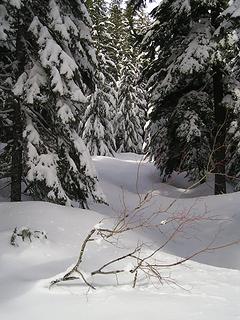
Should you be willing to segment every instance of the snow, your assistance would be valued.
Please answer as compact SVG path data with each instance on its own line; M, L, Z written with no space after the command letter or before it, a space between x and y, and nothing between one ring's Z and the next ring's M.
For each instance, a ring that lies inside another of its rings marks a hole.
M34 145L38 145L40 141L40 137L37 131L34 127L30 118L27 118L27 124L25 129L23 133L23 136L24 138L28 136L29 143L33 144Z
M176 67L183 73L192 74L194 71L199 72L205 67L206 61L209 61L211 54L213 50L213 45L211 42L211 31L210 24L208 19L201 19L198 23L193 23L189 41L190 40L186 49L182 55L177 59L177 64L181 65Z
M18 10L21 6L22 2L21 0L11 0L9 1L11 5L16 7Z
M154 1L150 3L149 4L149 0L147 3L146 10L147 12L151 12L157 5L161 3L162 0L156 0Z
M103 223L101 222L99 223L97 223L93 228L97 230L102 228L103 227ZM98 242L99 242L99 241L98 240Z
M0 202L0 319L9 320L22 319L29 320L56 319L60 320L81 318L85 320L136 319L143 320L147 318L171 320L179 319L204 320L214 319L223 320L240 320L239 298L240 294L240 252L238 244L219 250L201 254L184 264L171 269L163 268L160 273L165 280L164 285L140 277L138 285L134 290L131 286L133 280L130 271L134 265L134 260L122 261L119 265L125 272L118 277L119 286L114 275L102 275L90 276L91 272L110 260L133 248L140 241L146 244L145 253L152 253L172 230L173 226L168 219L177 216L183 219L189 211L196 219L159 253L156 258L163 263L175 262L184 257L203 248L217 235L216 245L223 245L239 238L240 217L239 210L239 192L220 196L212 195L212 176L205 183L190 189L191 183L187 181L183 174L179 175L174 174L168 182L163 184L156 169L140 155L129 154L116 154L115 158L101 156L93 158L99 178L100 185L106 195L109 206L98 204L91 205L91 210L86 210L55 205L49 203L28 201L20 203ZM143 207L139 217L147 217L158 210L153 222L159 224L162 232L153 227L138 229L127 233L118 239L118 246L112 246L98 235L88 245L81 266L81 272L97 289L92 291L79 279L49 288L50 281L62 275L76 263L82 241L93 228L97 234L99 228L106 228L112 225L115 218L125 209L131 215L139 202L145 198L149 200ZM16 227L20 230L26 229L43 232L48 237L36 238L32 237L32 241L18 239L18 248L10 245L11 235Z
M58 101L58 105L59 109L58 108L58 113L57 113L58 115L61 119L64 124L66 124L70 122L71 121L75 121L74 116L71 110L70 106L65 103L62 103L62 101Z
M56 31L57 31L62 35L65 40L69 40L70 38L70 37L67 30L66 26L63 22L59 11L55 1L53 0L49 2L50 9L50 17L51 17L53 21L52 25Z
M224 11L222 15L224 16L225 14L225 16L230 15L234 18L238 18L240 16L239 1L240 0L233 0L235 1L230 1L229 3L229 7Z
M185 113L185 119L189 119L188 120L187 124L186 122L181 123L177 130L176 131L178 136L180 137L182 136L183 138L186 133L187 130L188 132L186 138L187 143L189 143L191 141L192 137L201 137L201 131L200 131L198 126L197 123L199 121L198 116L196 112L187 110Z
M82 91L76 84L72 79L68 84L71 92L71 97L73 101L75 101L85 103L87 100ZM63 68L62 71L63 72L64 72Z
M11 30L10 29L10 25L7 19L7 11L5 7L6 6L0 5L0 40L6 40L7 38L7 31Z
M189 0L177 0L173 5L173 10L174 8L175 12L181 12L181 13L185 11L188 12L191 10L191 6L189 2Z
M53 66L51 70L51 75L52 77L51 84L53 92L59 92L59 93L61 96L64 95L64 88L60 74L57 68Z

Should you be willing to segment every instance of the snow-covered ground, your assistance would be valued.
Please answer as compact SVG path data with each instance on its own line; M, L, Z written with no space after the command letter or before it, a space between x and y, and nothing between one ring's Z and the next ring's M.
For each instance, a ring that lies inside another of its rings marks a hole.
M89 273L111 259L131 250L140 241L145 243L145 252L150 253L166 241L181 221L187 222L173 240L157 254L156 259L163 264L179 261L180 257L189 256L209 246L222 246L240 238L240 194L236 193L220 196L213 196L211 176L205 184L189 189L190 184L181 176L174 175L167 184L162 184L159 176L153 165L142 160L140 156L133 154L122 154L114 158L95 156L94 160L103 190L107 197L109 205L91 205L91 210L64 207L42 202L0 203L0 320L33 320L44 319L73 320L77 319L90 320L101 319L130 320L134 319L143 320L147 318L168 320L173 319L207 320L212 319L236 320L240 318L239 300L240 296L240 245L236 244L226 248L202 253L186 263L173 268L162 268L161 275L167 282L162 285L156 281L149 281L140 277L137 288L132 288L132 275L127 272L119 275L118 282L114 275L100 275L90 278ZM80 269L98 290L91 290L80 280L69 282L49 288L50 281L69 268L76 260L83 240L94 225L103 220L103 225L111 225L123 211L128 216L134 215L136 222L149 217L149 228L139 228L122 235L115 246L103 241L96 241L89 243ZM10 246L11 236L15 227L24 227L47 232L47 239L32 239L33 242L17 240L19 246ZM118 266L127 270L129 261L121 261ZM6 200L8 192L6 188L0 200ZM136 215L136 208L142 200L143 204Z

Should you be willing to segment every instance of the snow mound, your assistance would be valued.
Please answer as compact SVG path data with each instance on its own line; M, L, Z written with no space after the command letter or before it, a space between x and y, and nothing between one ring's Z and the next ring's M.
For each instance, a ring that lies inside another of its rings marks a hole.
M121 285L118 287L115 276L100 277L95 280L96 291L90 291L80 280L53 287L49 290L49 284L51 279L71 266L76 260L81 243L88 231L105 217L97 212L59 206L47 203L35 202L13 204L5 203L0 204L0 217L1 221L0 232L0 262L1 268L0 283L1 287L0 296L0 318L6 320L25 319L30 320L51 319L54 315L58 320L73 319L80 315L89 320L102 319L110 320L114 316L115 320L126 319L136 319L145 320L147 316L158 317L159 313L167 320L188 318L206 320L216 317L221 320L238 319L240 314L237 308L240 291L240 272L236 270L225 269L204 265L189 261L186 266L178 266L171 275L170 270L163 270L163 275L169 279L169 285L162 286L152 283L141 284L135 289L130 288L132 279L125 277L119 280ZM34 229L45 230L48 235L47 242L35 242L23 247L14 247L10 245L10 237L14 227L24 225ZM82 266L86 274L94 267L116 254L116 248L109 250L105 245L91 244ZM126 242L130 247L136 242L136 234L127 236ZM178 259L173 256L161 252L161 260L165 261ZM126 264L126 270L130 266Z

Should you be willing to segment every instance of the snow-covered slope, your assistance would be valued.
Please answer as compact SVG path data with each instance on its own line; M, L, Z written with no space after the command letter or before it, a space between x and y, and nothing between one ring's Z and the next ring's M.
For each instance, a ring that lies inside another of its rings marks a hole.
M113 220L123 209L132 214L141 199L149 192L149 199L138 217L148 217L156 210L151 226L126 233L121 240L119 247L112 246L104 242L94 242L89 244L81 267L87 277L91 271L124 251L133 248L139 239L147 244L150 253L169 236L174 228L174 224L166 222L169 217L182 215L182 220L187 215L200 218L194 219L164 250L158 253L157 258L164 262L178 261L178 256L185 256L203 248L216 236L216 245L226 244L239 237L240 220L239 207L240 201L238 193L221 196L206 196L206 186L201 185L188 193L183 191L187 183L178 177L177 186L162 184L152 164L144 162L139 166L139 156L132 154L121 154L118 158L98 157L94 159L103 189L108 199L109 206L99 205L92 205L90 210L64 207L42 202L0 203L0 320L38 320L55 318L59 320L74 319L92 320L99 319L109 320L113 318L117 320L145 320L146 318L172 320L176 319L207 320L211 319L228 320L240 320L240 273L239 268L240 264L239 245L208 253L196 257L194 259L208 264L191 261L171 269L162 269L161 274L169 283L162 286L157 282L140 281L138 288L132 289L132 277L128 273L118 276L119 286L114 275L88 277L98 290L92 292L81 280L54 286L49 290L49 282L75 262L82 242L91 228L103 219L105 224L111 224ZM47 232L47 239L32 239L32 242L18 240L19 247L10 246L11 235L15 227L23 227ZM161 231L157 230L153 225L161 223ZM164 212L168 206L168 213Z
M139 205L140 199L144 199L145 195L149 194L149 200L146 204L142 206L142 215L146 217L155 214L153 223L158 224L166 219L170 219L173 217L187 218L187 214L195 219L192 225L187 225L184 230L184 234L180 234L175 241L170 242L163 250L179 256L187 256L201 249L209 243L216 237L215 244L222 245L240 239L239 229L240 227L240 213L239 209L240 201L240 192L217 196L212 195L213 191L213 184L212 177L209 177L207 182L198 186L191 188L192 183L187 181L183 175L174 175L168 183L161 183L161 179L153 164L143 160L143 157L135 154L119 154L116 158L104 157L98 157L94 158L95 165L99 174L102 187L110 205L109 208L101 206L93 206L94 209L106 215L112 216L114 212L122 212L126 208L130 212ZM201 254L195 257L194 260L211 265L222 267L240 269L240 244L213 252ZM144 231L144 235L148 237L155 245L163 241L163 234L168 235L172 230L173 226L168 224L163 228L156 230Z

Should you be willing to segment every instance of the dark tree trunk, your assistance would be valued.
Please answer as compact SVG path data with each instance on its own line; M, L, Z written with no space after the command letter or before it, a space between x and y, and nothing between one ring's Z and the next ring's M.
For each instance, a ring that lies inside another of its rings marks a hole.
M225 143L226 137L226 118L227 116L226 109L222 103L224 94L223 79L223 74L220 62L216 62L216 63L213 69L213 86L214 108L215 121L214 140L215 141L213 153L215 180L215 195L226 193L226 184L225 165L226 147ZM227 4L227 0L220 0L218 5L213 8L211 12L211 20L214 27L216 30L219 26L219 16L221 12Z
M226 134L226 108L222 105L223 95L223 75L220 66L216 65L214 68L213 82L214 98L214 106L215 120L216 126L214 134L215 143L214 148L215 182L215 194L221 194L226 193L226 187L225 164L225 160L226 148L225 144Z
M21 201L21 190L22 168L22 128L21 105L19 101L19 100L15 100L14 102L13 119L13 135L12 152L11 175L11 201Z
M21 201L21 190L22 170L22 166L23 154L22 156L23 146L22 144L23 140L23 131L21 103L20 98L14 96L13 103L13 111L12 116L13 128L12 126L13 132L12 152L11 173L11 201ZM18 78L24 71L25 60L24 43L22 39L23 31L20 21L18 21L18 29L16 43L16 55L18 70L17 68L16 78Z

